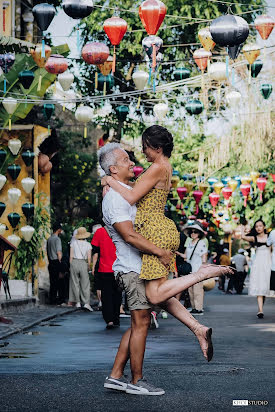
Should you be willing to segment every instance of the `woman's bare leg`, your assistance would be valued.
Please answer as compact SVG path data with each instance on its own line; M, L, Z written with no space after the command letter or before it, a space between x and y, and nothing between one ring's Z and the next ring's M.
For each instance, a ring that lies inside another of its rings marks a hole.
M185 325L194 333L198 340L205 359L209 361L212 359L213 353L213 347L211 339L211 333L208 337L210 329L205 326L200 324L181 303L174 297L169 299L165 302L160 305L161 307L172 315Z
M263 296L257 296L258 310L258 312L263 313L263 307L264 301Z
M166 278L162 278L146 281L146 294L148 299L152 304L157 305L168 300L169 298L173 297L184 290L187 289L196 283L203 281L203 280L229 273L233 274L234 273L230 267L214 265L202 265L198 272L189 274L189 275L169 280L166 280Z

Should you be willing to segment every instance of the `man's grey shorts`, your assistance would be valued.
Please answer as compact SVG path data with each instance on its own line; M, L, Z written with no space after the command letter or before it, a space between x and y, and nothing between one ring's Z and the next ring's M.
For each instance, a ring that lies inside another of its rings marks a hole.
M130 311L135 310L146 309L150 309L151 307L147 299L145 291L145 284L144 280L139 278L139 274L135 272L130 272L126 273L118 272L116 275L116 280L118 285L120 289L125 290L128 306Z

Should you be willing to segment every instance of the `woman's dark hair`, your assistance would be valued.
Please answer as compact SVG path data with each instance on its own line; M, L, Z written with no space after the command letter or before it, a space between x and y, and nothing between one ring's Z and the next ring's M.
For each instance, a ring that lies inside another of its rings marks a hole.
M196 229L192 229L192 228L191 226L188 230L188 236L191 237L191 230L196 230L196 231L198 234L199 239L202 239L204 237L204 233Z
M258 219L254 224L253 227L248 235L249 236L255 236L253 237L257 236L256 228L256 224L259 222L261 222L263 224L264 228L264 233L267 233L265 227L266 227L265 223L262 219Z
M174 146L172 134L165 128L161 126L157 125L153 125L145 130L142 136L142 144L154 149L162 148L164 156L170 157Z

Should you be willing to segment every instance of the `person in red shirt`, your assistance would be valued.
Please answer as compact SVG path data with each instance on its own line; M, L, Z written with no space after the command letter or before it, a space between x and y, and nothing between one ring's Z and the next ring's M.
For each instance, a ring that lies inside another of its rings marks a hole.
M116 248L111 238L108 233L106 226L103 227L96 230L91 243L93 248L93 253L95 257L96 253L99 257L98 275L100 280L101 290L102 312L103 317L107 325L106 328L111 329L119 326L120 307L122 298L121 292L118 288L116 283L112 266L116 258Z

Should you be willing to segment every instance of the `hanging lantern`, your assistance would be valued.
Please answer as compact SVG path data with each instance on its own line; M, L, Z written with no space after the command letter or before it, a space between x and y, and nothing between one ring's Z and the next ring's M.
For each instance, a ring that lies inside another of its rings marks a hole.
M236 20L237 26L237 39L236 43L232 46L228 46L228 54L231 59L235 60L238 56L241 50L242 46L244 42L247 38L249 33L249 26L248 24L242 17L238 16L234 16Z
M238 16L228 14L219 17L213 20L210 26L210 32L213 40L217 45L222 47L227 45L227 47L232 46L238 45L244 43L248 36L249 32L249 27L246 21L242 18Z
M40 3L33 7L32 12L38 26L42 32L42 51L41 55L44 59L45 55L45 46L44 35L44 31L46 31L51 23L55 15L55 9L53 5L46 3Z
M5 184L7 180L6 176L5 176L1 174L0 175L0 191L2 189Z
M267 40L271 33L275 25L275 21L273 17L266 15L261 15L256 18L254 22L256 28L260 35L263 40Z
M127 22L123 19L119 17L113 16L105 21L103 26L104 30L108 37L111 43L114 47L112 72L114 73L115 71L116 57L116 46L120 43L124 36L127 30Z
M19 236L12 234L14 235L9 235L7 238L7 240L17 248L21 241L21 238Z
M47 156L47 155L40 152L38 158L38 169L40 170L45 167L48 162L50 161L49 156Z
M64 12L70 17L74 19L82 19L89 16L92 13L93 9L93 1L91 0L63 0L62 5Z
M137 71L132 74L132 78L136 88L139 90L144 90L145 87L148 82L149 78L149 74L147 72L140 70ZM139 108L141 99L141 96L139 96L137 105L137 109Z
M211 79L217 81L221 82L227 80L228 77L227 72L226 63L221 62L218 62L211 64L209 68L208 73Z
M14 63L15 62L15 58L14 54L10 53L6 53L4 54L0 54L0 66L2 70L5 74L7 74ZM7 89L7 80L5 76L4 81L4 93L6 93Z
M236 189L238 185L238 182L235 180L231 179L228 183L228 185L231 189L233 193Z
M249 64L249 77L248 82L250 85L251 77L251 66L260 54L260 46L256 44L246 44L243 48L243 52Z
M20 215L17 213L9 213L7 217L11 226L13 227L11 228L15 228L18 224L20 220Z
M261 60L254 60L256 61L252 63L251 68L251 76L254 78L256 78L260 72L263 66L263 64ZM249 69L249 65L247 65L248 71Z
M172 173L171 182L172 188L176 189L180 180L179 177L179 172L175 170L174 169Z
M199 212L199 204L202 198L203 194L203 192L198 190L193 192L193 196L195 200L196 206L196 210L195 214L197 215Z
M74 76L72 73L68 72L65 72L58 74L58 82L59 82L61 86L64 91L68 91L70 88L74 80Z
M248 206L247 205L247 198L250 192L251 188L250 184L241 184L240 189L244 197L244 207Z
M48 59L45 65L45 69L48 73L57 75L58 74L64 73L68 68L68 62L66 58L61 55L55 54L56 55L51 55Z
M242 96L240 95L242 94L236 91L231 91L225 95L225 98L228 104L232 107L236 107L239 103Z
M6 208L6 207L5 203L1 202L0 203L0 218L4 212Z
M35 231L35 230L32 226L26 225L28 226L24 226L20 228L20 229L22 236L26 242L29 242L32 238Z
M9 130L11 130L11 117L12 115L15 111L17 107L17 100L11 97L9 97L4 99L3 99L2 103L5 109L9 115Z
M186 105L185 107L187 112L191 115L196 115L202 113L202 112L204 108L203 103L199 100L189 100Z
M31 48L30 53L37 66L41 69L45 67L46 62L50 56L51 54L51 47L47 45L44 45L44 57L42 57L42 51L43 47L42 44L37 44L34 49L32 49ZM39 74L38 86L37 91L40 91L41 89L42 77L41 70Z
M178 195L181 201L182 199L183 201L184 196L185 198L187 193L187 188L185 187L178 187L177 190Z
M212 51L215 45L215 43L212 38L209 27L206 27L199 30L198 35L199 40L203 47L206 51Z
M190 193L192 190L194 186L194 183L191 181L185 181L184 183L184 187L186 187L188 193Z
M133 169L134 175L135 173L135 178L136 178L141 174L143 173L144 169L142 166L134 166Z
M212 54L210 51L207 51L203 48L199 48L201 49L197 49L193 54L193 57L197 65L202 72L206 69L208 62L209 59L211 58Z
M215 183L214 183L213 187L215 192L218 194L220 194L222 189L224 186L221 182L217 182Z
M20 140L18 139L10 139L8 143L8 146L13 155L16 156L18 154L22 144Z
M154 104L153 110L155 115L159 121L163 121L166 116L167 113L169 109L168 105L164 103L160 103L155 105Z
M108 56L107 60L103 63L102 64L98 64L97 67L98 67L100 71L103 76L107 76L111 71L112 70L113 58L112 56Z
M108 92L113 88L114 84L114 76L110 74L109 74L105 76L100 73L98 76L98 90L103 91L103 95L105 96L106 94L106 92Z
M228 177L223 177L221 180L224 186L226 186L231 179L231 178L227 176Z
M13 181L15 181L18 177L20 173L21 169L22 168L18 165L13 164L13 165L8 166L7 170Z
M117 119L118 117L119 122L123 123L126 119L129 112L129 107L127 106L122 105L117 107L116 106L115 112L116 110ZM123 138L123 126L121 129L121 138Z
M251 180L252 180L250 176L244 176L242 177L241 178L241 183L245 185L246 184L250 184Z
M34 216L34 204L30 203L25 203L22 205L22 209L23 213L27 219L28 219Z
M147 55L152 63L152 69L154 73L157 64L157 60L156 60L160 50L163 45L163 41L160 37L153 35L149 35L151 36L145 37L142 41L142 46Z
M102 64L108 59L110 53L109 48L106 44L98 42L92 42L85 45L82 50L82 57L86 63L91 64L97 65Z
M191 73L190 70L184 67L179 67L178 68L177 67L173 73L176 81L183 80L189 78Z
M84 138L87 138L87 123L91 121L93 117L94 111L90 106L79 106L76 111L75 114L75 116L76 120L82 123L84 123Z
M2 237L5 233L6 229L7 229L5 224L1 224L0 222L0 234Z
M16 205L16 204L18 201L21 195L21 191L19 189L15 188L12 188L8 190L8 198L11 204Z
M49 160L45 166L40 169L40 171L43 175L50 172L52 168L52 164Z
M24 151L21 155L24 162L27 167L29 167L33 164L34 156L35 158L35 153L28 149L29 150Z
M209 185L210 183L211 188L212 188L214 184L218 182L218 179L214 178L215 177L210 177L208 180Z
M200 191L204 192L202 193L205 194L209 187L209 185L207 183L203 182L201 182L198 186Z
M272 85L270 84L262 84L260 88L261 93L264 98L264 99L268 99L270 96L272 92Z
M35 180L31 178L27 177L29 178L25 178L21 180L21 184L24 190L27 194L29 194L31 193L33 189L35 184Z
M164 19L167 11L165 4L158 0L146 0L140 5L139 10L139 15L142 23L148 35L154 35L156 34Z
M0 165L1 167L4 162L6 158L7 152L5 150L1 149L0 150Z
M214 214L215 212L215 208L217 205L220 198L220 195L216 193L215 194L214 192L209 194L209 199L211 204L213 208Z
M50 119L53 114L55 110L55 108L54 104L49 103L45 103L43 106L43 108L42 112L45 119L48 123L48 135L50 135L50 122L49 124Z
M229 187L225 187L222 189L222 193L225 200L227 200L227 209L229 205L229 200L232 195L233 192L231 188Z
M255 185L256 185L258 177L260 176L259 172L252 171L251 173L250 171L250 176L254 184Z
M258 178L256 182L258 187L260 191L260 199L261 203L263 201L263 197L262 195L266 185L267 181L267 179L265 178L259 177L261 178Z
M35 76L33 72L29 70L24 70L20 72L18 76L19 81L22 85L25 90L28 90L32 84Z

